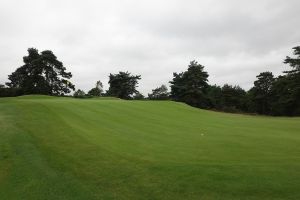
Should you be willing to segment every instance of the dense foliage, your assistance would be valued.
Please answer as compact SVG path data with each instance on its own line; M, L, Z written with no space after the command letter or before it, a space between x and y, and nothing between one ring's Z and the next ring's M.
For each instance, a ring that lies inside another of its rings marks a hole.
M272 99L271 98L272 108L272 114L279 115L300 115L300 46L293 48L294 52L295 58L286 57L284 63L289 64L292 69L289 71L285 71L283 76L278 77L273 84L271 91Z
M108 95L124 99L130 99L132 98L134 94L138 93L138 91L136 89L138 82L141 78L141 76L139 75L131 75L131 73L127 72L120 72L117 74L110 74L109 77L109 81L108 83L110 84L109 89L107 92L107 96Z
M75 98L82 98L86 97L86 95L84 91L80 89L79 89L75 91L73 95Z
M166 85L161 85L161 86L156 88L152 90L152 93L148 94L148 98L152 100L164 100L169 99L169 95L168 88L167 89Z
M187 71L179 73L173 73L173 77L174 76L172 81L170 81L171 87L171 96L173 100L185 102L190 105L202 108L206 108L207 106L207 98L206 91L209 85L208 84L208 73L204 70L204 66L203 66L199 64L195 61L191 61Z
M167 86L163 85L154 89L148 95L148 99L155 100L161 100L170 99L177 101L184 102L192 106L201 108L219 110L229 112L242 112L255 113L267 115L277 115L300 116L300 46L293 48L295 58L287 56L283 63L290 66L291 70L283 72L283 75L276 77L270 72L263 72L257 75L252 88L248 92L237 85L224 84L223 86L209 85L208 80L209 74L204 70L204 66L195 61L191 61L186 71L179 73L173 73L173 78L170 82L171 91L169 94ZM23 58L25 64L19 68L7 78L11 81L7 83L8 89L4 85L0 85L0 97L18 96L24 94L34 94L63 95L75 89L74 85L68 81L72 76L71 72L66 72L66 68L62 64L51 51L44 51L39 53L37 49L31 48L28 51L29 55ZM104 94L102 81L97 81L96 86L89 90L87 94L82 90L77 90L73 96L79 98L86 98L96 96L112 96L124 99L134 99L138 100L146 98L136 89L141 76L139 75L132 75L128 72L120 72L117 74L109 74L109 88Z
M143 94L141 94L138 90L133 97L134 100L144 100L145 98Z
M62 62L58 61L56 56L54 55L52 51L46 50L39 53L37 49L29 48L28 51L28 56L23 56L24 65L20 67L14 72L8 76L9 82L5 84L11 88L17 88L22 90L24 94L35 94L58 95L62 95L68 93L75 89L74 85L68 80L73 76L70 72L66 72L66 68L64 67Z
M18 88L7 88L2 85L0 87L0 97L12 97L19 96L24 94L22 90Z
M208 85L207 81L208 75L204 70L204 67L193 60L188 67L187 71L173 74L173 79L171 82L171 96L173 100L184 102L193 106L203 108L220 110L228 112L246 112L270 115L277 115L300 116L300 47L293 47L295 58L287 57L284 61L285 64L289 64L292 69L289 71L285 71L283 75L276 77L270 72L263 72L257 75L257 80L254 81L254 86L247 92L239 86L234 86L226 84L222 87L215 85Z
M97 81L96 84L95 88L92 88L88 93L89 96L101 96L103 93L103 85L101 81Z

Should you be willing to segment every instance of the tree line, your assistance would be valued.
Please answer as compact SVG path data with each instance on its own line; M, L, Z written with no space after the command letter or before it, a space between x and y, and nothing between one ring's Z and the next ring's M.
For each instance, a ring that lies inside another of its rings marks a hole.
M209 85L208 80L209 74L205 71L204 66L195 61L191 61L186 71L178 73L173 73L173 79L169 81L171 90L170 93L166 85L162 85L152 90L148 97L144 97L137 89L139 80L141 79L141 75L133 75L129 72L121 72L109 75L109 86L108 90L104 91L102 81L97 81L94 88L92 88L86 93L82 90L75 90L75 86L69 81L72 76L71 72L67 72L62 62L59 61L52 51L47 50L40 53L36 48L28 48L28 55L23 57L24 65L8 76L9 82L4 85L0 85L0 97L11 96L17 96L27 94L41 94L59 96L63 96L68 95L71 91L75 91L73 95L78 98L86 98L98 96L112 96L124 99L172 100L186 103L192 106L207 109L211 109L229 112L238 112L255 113L267 115L273 115L300 116L300 46L293 48L294 57L287 56L284 60L284 64L290 65L290 71L284 71L282 75L276 77L269 71L263 72L257 75L252 88L247 91L237 85L224 84L223 86L213 85Z

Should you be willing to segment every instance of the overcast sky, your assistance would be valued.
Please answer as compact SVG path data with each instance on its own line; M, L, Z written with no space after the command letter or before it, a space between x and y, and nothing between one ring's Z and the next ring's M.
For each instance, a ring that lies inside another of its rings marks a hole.
M0 83L7 81L7 76L18 67L22 65L22 57L27 54L27 48L34 47L40 50L52 50L57 57L73 74L72 80L77 88L87 90L94 86L96 81L101 80L104 84L106 90L109 73L116 73L120 71L128 71L142 76L138 90L145 94L161 84L167 84L172 78L172 73L184 71L191 60L196 60L205 67L209 74L209 83L214 84L237 84L246 89L250 88L258 72L271 71L277 75L287 68L282 62L285 56L292 54L292 47L300 45L300 0L158 0L33 0L0 0Z

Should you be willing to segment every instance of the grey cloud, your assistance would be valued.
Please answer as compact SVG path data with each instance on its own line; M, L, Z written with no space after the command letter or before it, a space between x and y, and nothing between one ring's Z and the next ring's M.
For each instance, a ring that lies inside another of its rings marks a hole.
M210 75L209 80L211 84L238 84L247 89L251 87L256 75L260 72L269 70L277 74L286 69L282 62L286 55L290 55L292 47L300 45L299 12L300 2L296 0L283 1L265 0L242 1L238 0L207 0L203 1L193 0L167 0L163 1L155 0L121 0L103 1L89 0L83 1L59 0L26 0L22 1L12 0L1 0L0 5L0 83L7 81L7 76L20 65L28 47L35 47L40 50L51 49L73 74L73 81L77 87L86 90L93 86L96 80L102 80L107 90L108 73L116 73L121 70L127 70L135 74L142 74L139 90L146 94L161 84L167 84L172 78L172 73L185 70L190 60L196 59L205 66Z

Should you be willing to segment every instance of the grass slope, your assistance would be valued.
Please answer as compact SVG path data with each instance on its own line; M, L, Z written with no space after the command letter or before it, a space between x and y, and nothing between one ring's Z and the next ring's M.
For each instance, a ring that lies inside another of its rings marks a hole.
M193 108L180 103L152 101L134 101L60 98L40 96L28 96L16 98L0 98L0 199L73 199L170 199L174 200L195 199L300 199L300 118L277 118L240 115L211 112Z

